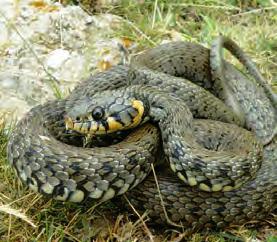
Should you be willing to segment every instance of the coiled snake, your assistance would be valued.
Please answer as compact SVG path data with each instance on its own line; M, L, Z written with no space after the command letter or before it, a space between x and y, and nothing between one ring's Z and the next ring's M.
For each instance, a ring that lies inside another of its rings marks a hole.
M164 207L170 220L174 222L181 222L183 226L212 227L223 227L231 223L240 224L250 220L263 219L276 208L277 180L277 144L276 140L277 106L276 98L259 73L254 65L235 43L224 37L219 37L213 43L211 51L199 45L185 42L175 42L159 46L145 52L133 59L130 66L116 66L107 71L96 74L75 88L68 98L51 102L35 107L18 123L9 140L8 149L8 158L20 178L32 189L41 193L62 201L81 202L88 198L100 201L105 201L126 192L132 203L138 208L149 211L149 216L158 222L165 222ZM222 59L222 47L229 49L247 68L254 78L252 81L231 64ZM166 161L157 166L158 181L163 202L163 207L153 176L149 175L152 163L161 159L164 153ZM104 142L104 147L95 147L93 143L98 139ZM83 147L84 134L91 147Z

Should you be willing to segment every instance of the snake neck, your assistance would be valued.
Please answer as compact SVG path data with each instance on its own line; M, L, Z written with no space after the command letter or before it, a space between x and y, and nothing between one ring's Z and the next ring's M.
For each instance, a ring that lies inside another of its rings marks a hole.
M166 74L144 68L136 70L132 69L130 71L130 82L134 85L146 85L151 86L157 88L162 91L169 93L173 96L180 98L189 108L194 118L208 119L217 120L224 122L236 124L242 126L241 120L233 111L233 110L226 105L219 99L203 88L190 81L175 77L170 76Z
M213 41L210 51L202 46L191 43L176 42L168 43L146 51L135 58L131 63L131 84L144 84L153 86L177 96L187 103L195 118L201 118L217 120L230 123L234 123L243 126L245 122L245 128L254 132L261 143L268 144L277 133L277 95L273 93L268 84L261 75L255 65L245 53L231 40L222 36ZM240 61L247 70L252 80L228 62L223 59L222 54L223 47L225 48ZM215 98L211 98L208 92L201 91L199 86L203 87L211 92L222 100L220 104ZM176 77L186 78L192 82L186 81ZM193 84L199 85L198 88L193 87ZM198 104L201 99L201 105ZM169 76L173 75L177 77Z
M245 143L248 149L243 149L236 151L242 153L238 156L231 152L210 150L203 147L196 141L193 129L193 117L187 106L179 99L173 96L169 96L161 91L147 86L133 86L125 89L124 94L129 97L132 96L142 100L147 100L150 107L148 117L154 122L158 123L159 127L162 131L163 147L166 155L169 159L171 168L181 180L191 186L196 186L203 190L208 192L217 191L230 191L239 187L254 176L259 168L261 163L261 145L256 140L253 135L246 131L248 138ZM235 125L234 129L239 128ZM238 163L242 163L241 167Z

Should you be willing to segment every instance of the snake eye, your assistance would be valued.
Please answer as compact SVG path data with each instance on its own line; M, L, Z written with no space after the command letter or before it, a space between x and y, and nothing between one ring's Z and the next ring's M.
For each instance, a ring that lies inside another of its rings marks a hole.
M103 108L98 106L97 108L96 106L92 112L92 117L96 120L101 120L99 119L103 118L104 114L105 113Z

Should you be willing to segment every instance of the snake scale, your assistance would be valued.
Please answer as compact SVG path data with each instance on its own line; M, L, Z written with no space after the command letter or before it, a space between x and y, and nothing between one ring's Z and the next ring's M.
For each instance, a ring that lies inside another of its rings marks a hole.
M77 86L66 99L54 101L35 107L18 123L9 140L8 147L8 158L21 180L33 190L62 201L81 202L87 199L104 201L125 193L138 210L147 210L153 221L164 223L169 219L185 226L202 227L224 227L231 224L241 224L251 220L260 220L265 218L276 209L277 181L277 146L276 135L277 111L276 98L251 61L233 41L224 37L219 37L214 41L210 50L198 44L186 42L174 42L162 45L144 52L132 60L130 66L116 66L106 71L96 74ZM252 77L246 76L222 57L222 48L230 50L247 68ZM85 134L87 140L104 140L104 147L98 147L93 144L89 147L83 147ZM164 159L156 166L160 195L152 174L148 175L151 171L151 164ZM160 193L163 199L162 205Z

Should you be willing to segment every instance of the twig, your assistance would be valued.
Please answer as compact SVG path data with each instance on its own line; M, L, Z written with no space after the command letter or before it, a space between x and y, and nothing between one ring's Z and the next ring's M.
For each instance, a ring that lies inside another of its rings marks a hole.
M59 11L60 15L59 13L59 21L60 35L60 48L63 48L63 32L62 23L62 19L63 15L62 17L62 11ZM62 2L63 1L59 0L59 4L62 4Z
M149 237L150 241L154 242L154 238L153 240L154 237L148 228L144 221L142 217L136 210L129 200L125 194L123 196L128 203L129 205L138 217L139 219L142 223L145 229L145 230Z
M94 204L88 209L87 213L91 213L94 212L95 209L103 203L103 201L100 201Z
M183 3L177 4L177 3L175 4L171 4L172 6L176 6L191 7L208 8L215 9L232 10L242 10L238 7L230 6L212 5L203 5L199 4L187 3Z
M231 17L235 17L242 16L250 14L254 14L269 10L277 10L277 6L275 3L275 6L261 8L257 9L249 10L250 11L243 12L229 16Z
M0 205L0 212L2 212L10 215L10 216L12 215L16 217L21 219L29 224L33 227L36 228L37 226L24 214L19 211L12 208L8 205Z
M153 173L154 177L158 192L161 203L161 205L163 209L164 214L167 221L170 225L180 228L183 228L183 226L175 223L176 222L171 221L169 217L168 216L165 206L161 193L158 182L154 167L154 166L152 163L151 166Z
M9 218L9 222L8 231L7 240L9 241L10 240L11 228L11 223L12 217L10 213Z
M143 37L147 40L153 45L157 45L156 44L155 42L151 40L151 38L144 33L136 26L132 22L125 19L122 19L123 21L132 27Z

